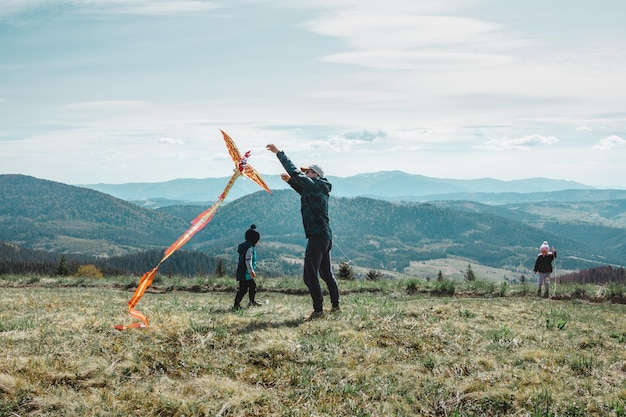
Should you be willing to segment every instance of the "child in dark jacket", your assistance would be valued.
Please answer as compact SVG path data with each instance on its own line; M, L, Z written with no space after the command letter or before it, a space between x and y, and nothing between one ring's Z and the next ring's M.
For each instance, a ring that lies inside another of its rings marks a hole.
M552 262L557 256L556 249L552 246L552 252L549 252L549 245L545 240L540 248L540 253L536 260L533 271L539 274L537 296L541 296L541 289L545 284L545 289L544 298L548 298L549 294L550 275L553 271Z
M256 229L256 225L252 224L245 234L245 241L238 246L238 251L239 257L236 275L239 285L239 289L235 297L233 310L237 310L241 309L240 304L247 291L249 295L249 306L258 306L262 305L255 300L256 291L257 287L255 282L256 274L256 251L255 246L260 239L260 234Z

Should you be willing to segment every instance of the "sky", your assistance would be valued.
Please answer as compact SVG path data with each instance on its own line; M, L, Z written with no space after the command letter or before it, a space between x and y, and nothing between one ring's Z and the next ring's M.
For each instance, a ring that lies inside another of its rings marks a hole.
M230 177L234 165L226 152L220 128L234 139L242 153L251 150L250 164L262 174L280 174L283 170L275 156L264 148L272 142L298 165L320 164L328 176L345 177L363 173L397 170L436 178L510 180L541 177L574 181L601 188L626 188L626 24L626 1L616 0L214 0L0 0L0 174L22 174L75 185L103 183L158 182L179 178Z

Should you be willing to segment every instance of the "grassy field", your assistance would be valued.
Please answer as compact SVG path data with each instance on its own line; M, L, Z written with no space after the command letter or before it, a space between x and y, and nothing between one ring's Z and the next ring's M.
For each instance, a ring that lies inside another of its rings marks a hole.
M534 288L456 283L455 291L439 292L436 282L397 280L366 282L341 282L342 311L312 322L305 322L311 303L299 278L261 281L265 290L256 297L264 305L235 312L230 310L234 296L235 279L159 279L137 306L150 317L150 328L117 332L112 325L131 323L126 306L137 278L124 277L114 280L71 278L0 277L0 416L483 416L626 416L626 305L606 302L596 296L607 292L607 288L559 286L560 300L533 298ZM593 295L587 299L569 299L570 293Z

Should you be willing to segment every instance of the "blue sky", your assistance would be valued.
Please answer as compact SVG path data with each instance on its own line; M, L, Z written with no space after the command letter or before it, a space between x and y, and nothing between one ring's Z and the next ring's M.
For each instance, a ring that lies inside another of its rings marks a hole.
M489 0L214 0L3 0L0 4L0 174L18 173L71 184L156 182L179 178L229 177L233 170L218 129L223 129L235 139L241 151L252 150L251 164L262 174L279 174L282 170L275 157L263 147L273 142L297 164L319 163L329 175L344 176L392 169L439 178L495 178L505 180L538 177L572 180L595 186L626 188L626 24L626 3L620 0L581 1Z

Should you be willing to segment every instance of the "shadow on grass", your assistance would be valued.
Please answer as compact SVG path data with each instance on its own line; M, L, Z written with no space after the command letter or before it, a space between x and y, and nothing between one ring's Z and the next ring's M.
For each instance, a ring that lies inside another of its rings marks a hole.
M241 316L246 312L258 312L258 314L247 318L251 321L242 327L233 329L240 333L249 333L261 330L285 328L294 328L306 322L304 317L295 319L275 320L271 316L263 314L263 312L259 310L255 310L255 307L245 307L241 310L233 310L232 307L211 308L210 314L222 315L225 314L231 314Z
M255 332L261 330L275 329L284 328L293 328L297 327L302 324L306 322L304 319L288 319L290 320L276 321L253 321L242 327L236 330L242 334Z

